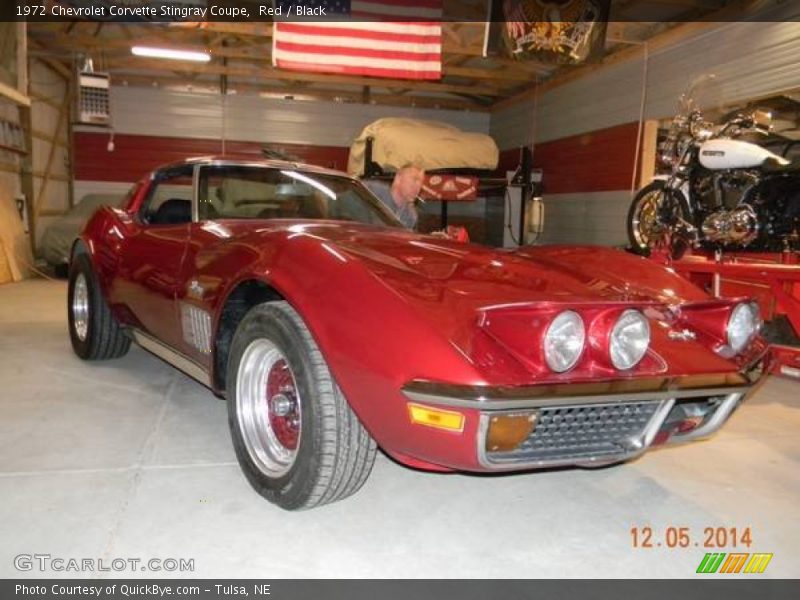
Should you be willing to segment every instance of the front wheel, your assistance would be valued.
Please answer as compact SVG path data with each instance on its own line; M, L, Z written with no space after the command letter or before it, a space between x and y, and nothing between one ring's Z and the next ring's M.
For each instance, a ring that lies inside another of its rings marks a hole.
M371 471L376 452L376 445L351 408L333 378L320 351L299 314L287 302L271 302L252 307L239 325L233 339L227 368L229 423L234 447L239 464L252 487L269 501L287 510L306 509L333 502L351 495L361 487Z
M71 342L74 352L83 360L102 360L121 357L127 353L130 347L131 340L116 320L106 302L100 289L89 258L87 254L77 254L70 263L69 270L68 297L68 324Z
M668 188L663 180L655 180L643 188L635 196L628 211L627 224L628 234L631 250L637 254L648 256L653 248L661 246L667 249L673 258L679 258L696 240L696 230L687 220L688 213L683 195L680 191Z
M661 241L666 233L667 227L662 219L664 206L667 196L665 182L660 180L656 180L639 190L632 201L628 212L627 223L628 235L631 248L635 253L642 255L649 255L651 249Z

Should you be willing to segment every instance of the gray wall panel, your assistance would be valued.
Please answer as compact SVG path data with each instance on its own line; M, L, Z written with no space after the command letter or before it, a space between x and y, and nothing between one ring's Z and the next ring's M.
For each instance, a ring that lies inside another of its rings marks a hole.
M612 191L581 194L561 194L545 196L545 225L539 243L595 244L617 246L627 245L626 218L631 196L629 191Z
M533 125L534 104L533 100L526 100L491 114L490 133L501 150L519 147L530 144L533 136Z
M223 100L219 95L157 89L114 86L112 90L112 114L115 132L129 134L198 138L225 138L230 140L341 146L348 146L364 126L378 118L394 116L444 121L465 130L485 133L489 132L489 114L463 111L408 108L325 102L308 102L268 99L253 95L229 95L224 102L225 119L223 124Z

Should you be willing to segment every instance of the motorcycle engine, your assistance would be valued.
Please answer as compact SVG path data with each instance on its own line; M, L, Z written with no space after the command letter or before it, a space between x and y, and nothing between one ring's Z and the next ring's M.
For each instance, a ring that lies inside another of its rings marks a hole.
M743 205L732 210L721 210L708 215L702 223L702 230L704 238L709 241L726 245L736 245L745 246L758 236L758 221L756 213L750 205Z

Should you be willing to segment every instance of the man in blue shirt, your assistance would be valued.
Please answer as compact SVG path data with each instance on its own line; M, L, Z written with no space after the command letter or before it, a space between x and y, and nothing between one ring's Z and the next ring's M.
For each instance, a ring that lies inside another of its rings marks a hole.
M414 229L418 219L418 214L414 203L421 189L425 174L424 170L414 164L407 164L397 171L391 184L377 180L366 180L361 182L390 209L407 229Z

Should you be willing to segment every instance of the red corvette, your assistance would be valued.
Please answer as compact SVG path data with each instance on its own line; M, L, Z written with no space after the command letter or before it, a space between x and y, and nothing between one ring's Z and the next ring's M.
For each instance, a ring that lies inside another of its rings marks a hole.
M634 458L654 445L706 437L725 422L757 379L766 350L757 305L747 300L714 299L664 267L623 252L601 247L531 247L505 252L409 232L356 180L337 172L291 163L206 158L162 167L136 185L123 208L101 208L92 218L72 248L68 297L69 330L74 351L87 361L123 356L132 340L227 398L233 446L247 479L259 493L285 509L308 508L341 499L358 490L370 472L377 446L403 464L430 470L506 471L565 465L597 466Z

